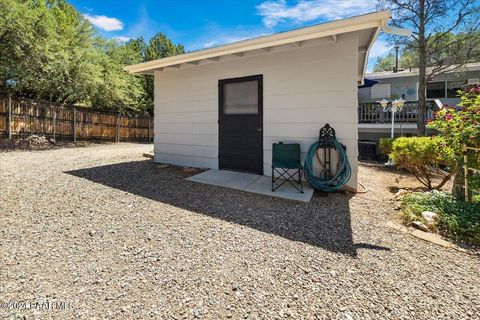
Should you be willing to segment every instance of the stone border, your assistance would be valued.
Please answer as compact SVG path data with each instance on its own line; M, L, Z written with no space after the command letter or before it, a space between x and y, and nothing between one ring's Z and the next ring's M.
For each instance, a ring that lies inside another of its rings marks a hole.
M387 221L386 225L389 227L401 232L409 234L415 237L446 248L451 248L457 251L470 254L469 251L441 238L438 234L422 231L418 229L409 228L405 226L395 222L391 221Z

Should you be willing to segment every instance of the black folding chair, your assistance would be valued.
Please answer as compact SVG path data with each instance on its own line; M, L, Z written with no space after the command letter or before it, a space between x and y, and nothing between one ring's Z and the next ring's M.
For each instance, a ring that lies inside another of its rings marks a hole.
M303 168L300 156L300 144L295 143L293 144L285 144L281 142L272 144L272 191L274 191L287 182L300 192L303 193L303 188L301 179L303 172ZM279 180L283 180L278 184L275 183ZM275 177L275 173L278 173L279 177Z

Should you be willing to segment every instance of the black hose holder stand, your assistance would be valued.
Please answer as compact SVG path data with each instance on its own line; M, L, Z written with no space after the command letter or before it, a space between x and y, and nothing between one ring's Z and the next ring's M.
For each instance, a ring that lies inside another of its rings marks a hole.
M336 149L333 140L336 140L336 136L335 129L332 127L327 123L324 127L320 129L319 134L318 148L321 149ZM342 144L341 145L346 152L346 148L347 149L346 145Z
M327 123L324 127L320 129L319 134L318 148L317 153L318 158L318 150L323 149L323 163L322 168L319 175L322 179L328 179L334 176L331 169L331 149L337 150L333 141L336 140L336 133L334 128ZM346 146L342 144L343 149L346 151ZM321 161L319 157L319 161Z
M319 148L325 149L330 148L335 148L333 142L334 139L336 139L336 134L334 128L333 128L327 123L324 127L320 129L319 134Z
M332 177L331 164L331 150L336 148L335 147L333 142L336 138L335 130L327 123L324 127L319 130L319 135L317 154L319 161L321 161L318 152L318 150L323 149L323 164L319 176L321 178L326 180Z

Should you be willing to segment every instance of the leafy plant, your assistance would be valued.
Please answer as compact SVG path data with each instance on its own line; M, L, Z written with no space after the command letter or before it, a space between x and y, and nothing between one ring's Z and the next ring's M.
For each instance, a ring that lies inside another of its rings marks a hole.
M395 139L396 138L381 138L379 141L379 148L382 153L386 155L388 155L392 152L392 148L393 142Z
M440 234L458 241L462 241L471 244L480 245L480 203L469 203L457 200L451 195L441 192L434 191L426 193L413 193L406 196L402 199L402 212L404 220L408 222L423 220L421 214L424 211L432 211L438 213L439 219L437 229Z
M392 145L392 149L390 156L394 163L400 168L406 169L410 172L426 187L430 190L442 188L454 173L455 163L455 157L454 150L446 144L445 138L437 137L403 137L395 139ZM439 177L442 181L434 187L433 182L434 177Z
M464 153L463 144L471 147L480 148L480 87L475 86L466 90L460 92L461 96L461 101L458 107L444 107L436 113L434 119L427 124L429 128L436 129L454 151L457 168L462 168L464 164ZM463 170L458 170L458 174L455 180L453 193L457 198L462 199L464 195L463 184L464 183ZM469 167L480 169L480 153L476 153L470 152L467 156L467 163ZM480 192L480 174L471 174L468 178L472 191L476 192Z

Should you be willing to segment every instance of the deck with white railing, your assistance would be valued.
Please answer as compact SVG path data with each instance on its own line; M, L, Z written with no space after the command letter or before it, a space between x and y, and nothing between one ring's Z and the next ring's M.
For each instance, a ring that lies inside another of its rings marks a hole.
M378 101L373 103L360 103L358 107L358 124L390 124L392 119L392 112L385 112ZM401 111L395 113L395 123L400 124L400 123L407 124L416 124L418 117L418 101L407 101ZM438 110L438 108L434 101L427 101L426 119L432 118L434 112Z

